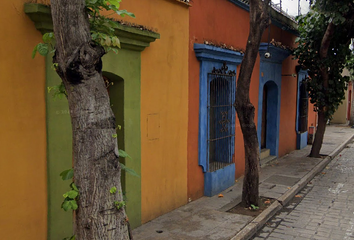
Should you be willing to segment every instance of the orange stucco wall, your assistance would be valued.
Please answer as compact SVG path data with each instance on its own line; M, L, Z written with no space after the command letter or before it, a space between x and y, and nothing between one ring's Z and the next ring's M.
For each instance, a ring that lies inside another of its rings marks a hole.
M280 123L279 130L279 156L282 156L296 149L296 140L297 136L296 131L296 123L297 101L297 77L287 76L282 76L281 95ZM292 56L290 56L283 61L282 74L284 75L297 74L295 69L297 62L292 60Z
M0 166L1 172L0 191L2 195L0 202L0 225L1 239L11 239L16 240L25 239L42 240L46 239L47 229L47 223L46 154L45 96L45 72L44 57L38 57L32 61L31 55L33 48L41 39L41 34L35 28L32 21L24 14L23 7L25 0L2 1L3 10L0 16L0 30L2 34L0 49L1 56L0 61L0 110L1 114L0 123L0 147L1 157Z
M190 12L190 31L189 54L189 111L188 134L188 197L194 200L202 196L204 191L204 178L202 169L198 164L198 138L199 116L199 62L196 57L193 48L194 43L202 43L206 40L216 43L224 43L232 46L236 48L245 48L249 30L249 13L228 1L200 0L194 0ZM296 100L297 82L296 78L290 77L283 77L282 82L280 127L279 146L279 155L281 156L296 149L296 133L295 129L296 111ZM235 157L236 171L236 178L240 177L244 172L244 150L242 134L238 119L236 119ZM259 78L260 74L259 70L260 62L258 57L252 75L250 90L250 98L256 109L255 116L255 123L257 124L259 85ZM273 25L272 24L270 38L280 42L287 46L294 46L294 42L295 36ZM296 74L295 66L298 64L289 57L283 63L282 74ZM262 42L268 42L268 29L263 33ZM219 17L215 12L222 12L223 17Z
M141 158L142 208L142 223L146 222L187 203L187 139L188 117L188 57L189 9L187 5L173 0L141 0L129 1L122 1L122 8L135 13L136 19L125 19L154 28L160 33L161 39L157 40L142 52L141 59L141 146L142 154Z
M205 40L217 43L223 43L240 48L245 48L246 42L248 35L249 16L248 12L237 7L230 2L226 1L200 0L194 0L190 9L189 63L189 100L188 135L188 196L192 201L204 195L204 176L201 168L198 164L198 145L199 111L199 67L200 63L196 57L193 49L194 43L203 43ZM241 129L237 118L236 120L235 137L235 151L236 177L242 176L244 170L244 149ZM256 67L252 76L250 96L252 104L257 105L258 101L259 68ZM224 17L218 17L214 12L222 12ZM257 59L256 66L259 66L259 59Z
M308 117L308 127L313 126L317 126L318 122L317 121L317 113L313 111L314 107L314 106L311 102L310 104L310 99L309 101Z

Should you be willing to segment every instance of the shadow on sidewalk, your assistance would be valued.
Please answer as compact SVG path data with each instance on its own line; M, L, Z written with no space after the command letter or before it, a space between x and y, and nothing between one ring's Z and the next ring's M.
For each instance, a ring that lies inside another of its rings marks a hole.
M312 146L308 146L303 149L294 151L278 159L271 164L261 169L259 190L260 196L277 199L268 210L266 210L254 220L251 216L237 214L226 212L241 202L242 186L242 178L237 180L233 186L222 192L223 197L219 198L217 195L213 197L203 197L151 221L134 230L133 233L135 240L143 239L147 240L168 239L188 240L193 239L199 240L215 239L220 240L225 239L247 239L248 235L252 234L284 205L313 178L316 173L321 171L330 161L330 157L322 158L311 158L307 157ZM320 154L332 156L338 153L338 149L343 148L348 141L354 136L354 129L347 126L341 126L332 125L327 126L323 144Z

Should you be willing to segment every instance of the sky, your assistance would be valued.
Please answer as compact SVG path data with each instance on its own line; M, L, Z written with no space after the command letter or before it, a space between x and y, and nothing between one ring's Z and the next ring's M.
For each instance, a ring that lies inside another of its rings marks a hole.
M298 6L299 0L282 0L282 10L292 16L297 16L298 14ZM301 15L302 14L304 14L308 12L309 10L309 1L304 0L300 0ZM279 4L280 2L280 0L272 0L272 3L275 4Z

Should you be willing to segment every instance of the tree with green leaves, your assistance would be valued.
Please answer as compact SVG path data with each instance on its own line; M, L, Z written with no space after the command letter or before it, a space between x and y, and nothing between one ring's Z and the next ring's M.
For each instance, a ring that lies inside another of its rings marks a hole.
M72 190L64 194L65 199L62 206L66 210L72 209L75 213L74 228L74 235L68 239L91 240L132 239L127 216L126 216L121 188L121 166L119 159L115 118L110 105L110 100L102 74L102 56L109 51L117 52L120 46L120 42L115 33L118 23L103 15L101 11L110 11L121 16L128 15L134 17L132 13L119 9L121 0L51 0L51 8L54 33L48 33L43 36L43 43L38 44L35 48L34 53L38 52L42 55L46 55L53 48L54 55L53 60L53 67L62 80L62 85L56 88L59 92L64 92L68 100L72 126L73 144L73 172L69 170L62 173L63 179L74 177L74 182L70 185Z
M270 4L270 0L249 0L250 10L250 28L244 56L241 66L236 88L235 106L239 120L244 140L245 158L245 173L243 182L242 201L246 207L251 207L251 205L258 206L259 196L259 166L260 154L256 126L254 121L255 111L255 107L250 101L249 93L250 89L251 77L256 60L259 53L259 48L263 32L270 24L270 17L269 12Z
M293 53L298 60L303 69L308 70L307 86L311 101L314 105L314 109L318 114L318 125L310 155L312 157L320 157L320 151L322 144L327 120L331 118L333 114L345 97L345 90L349 78L341 75L344 67L353 68L353 64L347 64L349 59L353 56L349 47L351 40L354 36L354 27L353 23L354 17L354 4L353 0L344 0L340 1L332 0L317 0L313 5L312 10L307 14L297 18L299 25L299 36L296 41L299 44Z

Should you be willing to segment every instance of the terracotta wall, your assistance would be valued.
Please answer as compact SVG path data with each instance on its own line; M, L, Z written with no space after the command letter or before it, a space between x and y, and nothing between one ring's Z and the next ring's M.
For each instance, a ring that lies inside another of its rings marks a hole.
M297 61L293 60L293 56L290 56L283 61L282 68L282 73L281 98L281 102L279 134L279 156L282 156L296 149L296 127L297 93L297 77L288 76L292 74L297 74L296 69ZM275 33L272 37L277 41L282 42L283 45L291 47L295 47L295 43L294 43L296 36L288 32L284 31L277 27L271 27L271 32ZM267 30L264 35L268 35Z
M282 76L281 95L280 123L279 130L279 156L282 156L296 149L296 140L297 136L296 131L297 93L297 77L287 76ZM282 74L283 75L297 74L295 68L298 62L292 60L292 56L290 56L283 61Z
M126 20L145 25L156 29L162 38L157 40L142 52L141 59L141 144L142 160L141 168L142 198L142 223L146 222L187 203L187 140L188 118L188 55L189 9L187 5L173 0L141 0L129 1L122 1L122 8L135 13L136 19L126 18Z
M198 164L198 145L199 111L199 62L196 57L193 49L194 43L203 43L205 40L217 43L225 43L234 47L245 48L246 41L248 36L249 15L248 12L237 7L232 3L228 1L198 0L194 0L190 9L189 52L189 110L188 133L188 196L192 201L204 195L204 178L202 169ZM237 118L235 132L236 136L235 141L235 149L236 177L242 176L244 169L244 152L242 135L239 123ZM259 71L257 67L252 76L251 89L250 96L251 100L254 104L258 104L258 93ZM223 12L223 17L216 15L215 12ZM259 66L259 59L255 65Z
M318 122L317 121L317 114L314 110L313 112L314 106L310 101L309 99L308 119L308 127L315 126L317 126Z
M46 147L45 100L45 70L43 57L37 57L33 61L31 57L33 48L41 39L41 34L35 28L32 21L24 14L23 9L24 0L2 1L2 8L6 9L0 16L0 30L2 34L0 49L1 56L0 61L0 110L1 114L0 123L0 147L1 157L0 166L1 172L0 190L2 194L0 202L0 225L1 239L11 239L16 240L25 239L42 240L46 239L47 229L47 212Z
M188 134L188 197L194 200L203 196L204 186L204 179L202 169L198 164L198 138L199 116L199 62L195 56L193 48L194 43L202 43L206 40L216 43L225 43L234 47L244 49L245 47L249 29L249 13L228 1L198 0L194 0L190 12L189 73L189 111ZM290 77L282 77L281 109L279 145L279 154L280 156L296 148L296 134L295 130L296 108L296 97L297 85L296 78ZM236 178L240 177L244 172L244 150L242 132L237 118L236 123L235 155L236 171ZM259 88L259 57L257 59L252 76L250 94L251 102L256 106L255 121L257 125L257 112ZM294 46L294 42L295 36L273 25L271 25L270 38L281 42L287 46ZM288 57L283 64L282 74L289 74L296 73L295 68L296 62L291 60L293 57ZM269 33L268 29L263 33L262 42L268 42ZM222 17L214 13L216 12L223 12ZM287 106L294 106L292 109Z

